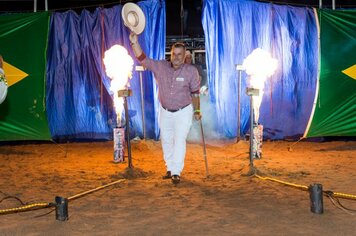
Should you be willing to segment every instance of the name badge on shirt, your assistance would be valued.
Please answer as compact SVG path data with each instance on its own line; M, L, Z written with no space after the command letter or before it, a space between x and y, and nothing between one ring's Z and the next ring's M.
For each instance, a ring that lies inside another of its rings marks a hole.
M184 80L184 78L182 77L178 77L177 76L176 81L183 82Z

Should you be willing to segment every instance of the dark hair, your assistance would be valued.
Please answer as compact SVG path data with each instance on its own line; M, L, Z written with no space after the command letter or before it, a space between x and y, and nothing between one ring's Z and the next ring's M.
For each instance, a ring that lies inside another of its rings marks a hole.
M184 43L180 42L177 42L173 44L172 49L173 50L175 48L183 48L185 51L186 48Z

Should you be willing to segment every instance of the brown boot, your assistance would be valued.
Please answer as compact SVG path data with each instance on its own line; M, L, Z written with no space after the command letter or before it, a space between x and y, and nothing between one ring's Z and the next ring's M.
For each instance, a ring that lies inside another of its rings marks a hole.
M171 179L172 178L171 173L171 171L167 171L166 174L167 175L162 176L162 179Z
M173 175L172 178L172 183L174 184L178 184L180 181L180 176L178 175Z

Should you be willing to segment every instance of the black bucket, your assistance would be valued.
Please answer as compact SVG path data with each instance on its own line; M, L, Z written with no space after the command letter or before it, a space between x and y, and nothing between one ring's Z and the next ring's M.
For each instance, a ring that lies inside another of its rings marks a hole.
M310 185L308 189L309 191L310 197L311 211L314 213L318 214L322 214L323 212L323 194L322 185L320 184L312 184L314 185Z

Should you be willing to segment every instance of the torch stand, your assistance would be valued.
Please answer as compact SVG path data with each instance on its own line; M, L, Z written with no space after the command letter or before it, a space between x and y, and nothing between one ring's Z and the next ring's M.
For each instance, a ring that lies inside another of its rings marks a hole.
M258 96L259 94L259 89L251 88L247 88L246 91L247 95L250 96L250 144L249 157L250 163L249 165L250 169L247 175L254 175L256 172L257 171L253 164L254 154L253 148L254 142L254 131L253 133L254 127L254 123L255 125L254 118L253 97L254 96Z
M241 75L244 68L242 65L236 65L236 70L238 70L238 99L237 116L237 138L236 142L239 142L241 139Z
M146 133L145 120L145 116L144 99L144 93L142 77L142 72L146 69L142 66L136 66L136 71L138 71L140 76L140 83L141 97L141 101L142 117L143 134L143 138L145 141L146 137Z
M118 91L118 95L119 97L123 97L124 101L125 116L126 130L127 145L128 153L128 167L131 168L133 167L132 162L131 152L130 137L129 118L128 110L127 97L131 96L132 94L132 90L126 89L124 90L120 90Z

